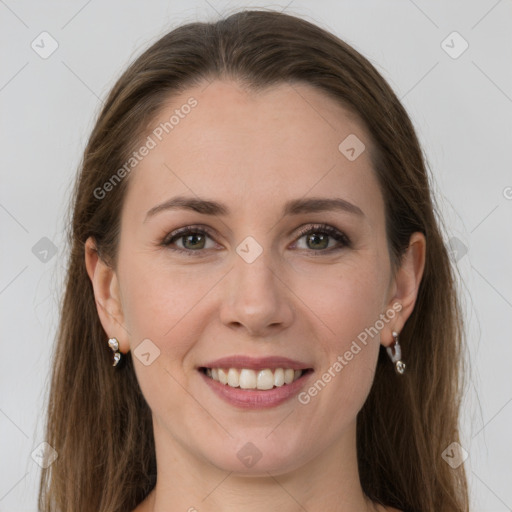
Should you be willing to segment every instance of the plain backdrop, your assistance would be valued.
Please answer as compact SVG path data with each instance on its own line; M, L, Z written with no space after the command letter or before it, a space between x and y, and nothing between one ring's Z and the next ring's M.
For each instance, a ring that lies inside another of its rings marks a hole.
M394 88L413 120L434 177L434 187L447 228L447 242L453 249L453 260L460 272L468 329L468 347L471 369L462 417L462 432L474 512L512 511L512 426L512 268L512 127L512 4L511 0L448 1L435 0L341 1L223 2L211 0L137 1L116 0L30 1L0 0L0 141L0 220L1 234L0 287L1 340L0 363L0 512L35 511L40 468L31 455L43 441L43 423L50 359L58 319L57 314L67 255L64 232L67 206L73 179L102 100L126 65L163 34L184 21L213 20L243 7L269 7L302 16L339 35L370 59ZM56 50L49 56L43 54L57 44Z

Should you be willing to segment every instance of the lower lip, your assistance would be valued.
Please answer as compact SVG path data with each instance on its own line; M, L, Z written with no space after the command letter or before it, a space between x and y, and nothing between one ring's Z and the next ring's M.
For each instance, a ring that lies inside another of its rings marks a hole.
M308 372L292 383L266 390L250 390L232 387L214 380L206 375L201 370L199 372L208 386L221 398L230 404L240 408L251 409L258 409L275 407L298 394L301 388L304 387L312 372Z

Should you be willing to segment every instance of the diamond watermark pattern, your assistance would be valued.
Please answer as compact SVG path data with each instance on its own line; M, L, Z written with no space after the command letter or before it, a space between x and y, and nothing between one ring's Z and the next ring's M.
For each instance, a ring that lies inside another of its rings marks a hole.
M467 246L459 239L457 237L453 237L448 241L449 247L449 252L450 256L454 262L458 262L463 256L467 254L468 250Z
M252 442L248 442L237 452L237 456L244 465L249 468L253 466L262 458L262 453Z
M465 40L461 34L456 31L452 31L441 43L441 48L453 59L457 59L469 48L469 43Z
M59 46L58 42L47 32L43 31L32 41L31 46L34 51L43 59L47 59L56 51Z
M263 250L261 246L252 236L248 236L237 246L236 251L247 263L252 263L262 254Z
M365 144L354 134L350 134L339 144L338 148L341 153L350 161L354 161L364 152L365 148Z
M49 238L43 236L32 248L32 252L41 262L45 263L49 261L57 252L57 248Z
M52 446L46 442L42 442L37 446L31 454L31 458L33 459L35 463L39 465L41 468L46 469L58 458L58 454L56 450Z
M144 365L147 366L151 365L160 355L160 349L149 339L144 339L133 351L134 356Z
M442 453L442 458L454 469L458 468L468 457L468 453L458 442L452 442Z

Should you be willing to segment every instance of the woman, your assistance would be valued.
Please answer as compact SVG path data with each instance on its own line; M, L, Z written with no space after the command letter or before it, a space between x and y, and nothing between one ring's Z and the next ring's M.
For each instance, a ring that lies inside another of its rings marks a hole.
M46 439L59 456L42 474L39 508L44 511L296 511L468 511L465 467L446 464L441 453L458 441L462 325L452 271L435 212L426 168L413 126L393 91L368 61L340 39L299 18L271 11L244 11L214 23L191 23L166 34L131 65L112 89L88 143L74 194L70 241L72 248L53 375Z

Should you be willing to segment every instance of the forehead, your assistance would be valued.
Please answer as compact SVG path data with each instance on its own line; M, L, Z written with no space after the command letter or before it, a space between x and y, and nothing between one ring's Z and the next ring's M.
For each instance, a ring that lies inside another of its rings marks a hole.
M233 206L232 210L239 212L265 204L271 208L292 199L309 195L340 196L352 202L366 203L367 208L384 207L369 155L370 141L365 129L357 117L315 87L305 84L281 84L256 92L245 89L237 82L217 80L193 87L170 99L152 122L141 143L151 147L130 174L130 184L125 202L130 214L138 218L156 203L176 194L194 195L203 198L221 197ZM358 153L364 145L366 149L355 159L349 159L344 151L346 144L348 140Z

